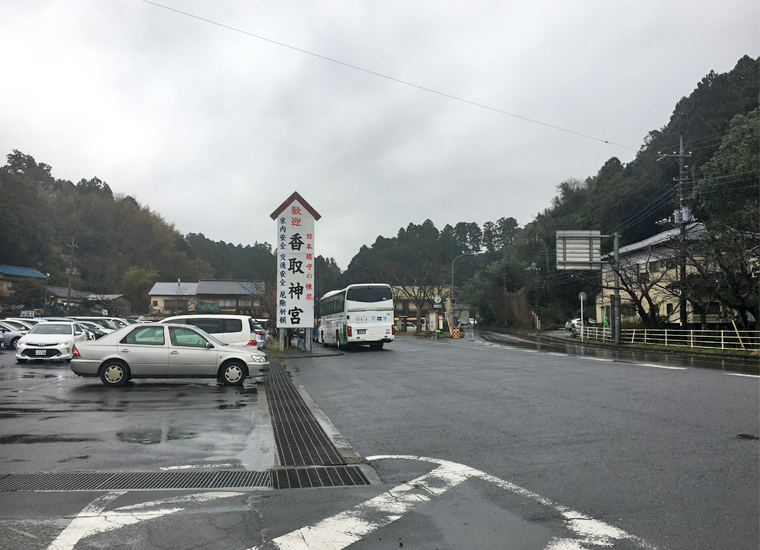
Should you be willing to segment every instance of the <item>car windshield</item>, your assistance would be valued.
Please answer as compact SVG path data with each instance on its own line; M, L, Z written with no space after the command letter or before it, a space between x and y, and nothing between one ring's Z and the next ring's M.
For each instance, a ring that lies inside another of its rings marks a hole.
M40 323L32 328L28 333L37 335L42 334L51 334L70 335L73 331L73 325L69 324Z

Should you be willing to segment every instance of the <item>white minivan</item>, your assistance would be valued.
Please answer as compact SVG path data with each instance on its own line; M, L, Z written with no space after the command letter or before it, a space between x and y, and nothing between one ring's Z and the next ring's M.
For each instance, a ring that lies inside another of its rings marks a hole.
M187 324L196 326L227 344L238 346L254 346L258 349L266 349L267 341L266 332L261 326L257 324L251 316L245 315L217 314L197 314L195 315L185 315L169 317L162 320L161 323Z

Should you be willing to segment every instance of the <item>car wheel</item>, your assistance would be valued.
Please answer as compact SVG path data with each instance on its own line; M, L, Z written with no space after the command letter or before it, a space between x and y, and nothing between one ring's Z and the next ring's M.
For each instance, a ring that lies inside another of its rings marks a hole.
M123 385L129 377L129 371L127 366L123 362L113 360L105 363L101 370L100 377L103 384L110 387L118 387Z
M225 385L242 385L246 377L246 370L243 364L236 361L226 363L222 366L220 378Z
M17 349L17 345L20 338L21 337L17 337L13 339L12 338L10 345L11 349Z
M19 363L23 364L27 362L27 360L25 359L21 359L17 358L16 360L18 364Z

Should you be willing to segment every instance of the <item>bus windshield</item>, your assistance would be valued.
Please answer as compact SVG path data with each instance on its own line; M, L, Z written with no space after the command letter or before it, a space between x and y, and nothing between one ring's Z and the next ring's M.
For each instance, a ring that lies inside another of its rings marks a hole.
M367 303L372 303L392 300L391 288L384 286L379 286L375 287L371 286L361 286L357 287L349 287L347 291L346 300Z

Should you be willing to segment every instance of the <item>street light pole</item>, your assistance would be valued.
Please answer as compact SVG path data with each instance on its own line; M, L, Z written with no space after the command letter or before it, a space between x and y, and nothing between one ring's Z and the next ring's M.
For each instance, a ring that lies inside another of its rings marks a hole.
M468 253L462 254L456 257L452 260L451 267L451 275L450 298L451 310L452 318L451 320L453 324L454 302L454 262L458 259L465 256L471 256L484 254L486 252L478 252L476 253Z

